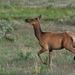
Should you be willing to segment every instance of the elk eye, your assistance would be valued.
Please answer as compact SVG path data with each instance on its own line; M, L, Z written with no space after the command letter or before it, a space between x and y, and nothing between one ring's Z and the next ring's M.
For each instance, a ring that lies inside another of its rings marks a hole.
M32 21L34 21L33 18Z
M38 19L36 18L35 18L36 20Z

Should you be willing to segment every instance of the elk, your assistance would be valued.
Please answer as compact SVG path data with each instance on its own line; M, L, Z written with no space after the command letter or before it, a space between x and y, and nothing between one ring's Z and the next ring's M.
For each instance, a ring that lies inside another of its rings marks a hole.
M35 35L38 40L40 45L42 48L38 53L38 55L43 64L47 65L45 64L47 63L43 61L40 55L41 54L46 51L49 50L49 64L51 68L52 66L52 51L54 50L58 50L62 49L63 51L63 47L64 48L69 51L75 54L75 48L74 50L75 45L73 41L73 39L68 32L60 33L44 32L42 31L40 27L40 23L41 15L40 15L36 18L30 19L26 19L25 21L33 26ZM75 55L74 58L75 60Z

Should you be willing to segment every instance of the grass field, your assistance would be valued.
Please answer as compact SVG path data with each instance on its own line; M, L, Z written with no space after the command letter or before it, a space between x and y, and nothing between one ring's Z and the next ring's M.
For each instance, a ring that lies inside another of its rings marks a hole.
M1 9L0 10L0 19L10 20L15 19L20 19L24 20L24 19L38 16L39 14L43 15L43 19L48 20L54 20L63 19L67 19L68 17L75 16L75 9L51 9L53 8L49 9L42 9L44 8L40 9L32 9L28 8L30 9L12 9L14 10L10 9L3 9L5 10Z
M63 49L60 51L53 51L53 64L56 66L52 68L54 69L53 70L52 72L47 64L47 66L43 65L37 55L37 52L42 48L39 45L38 40L35 38L33 28L32 26L26 23L22 20L13 20L9 22L8 21L4 21L8 24L12 24L13 23L14 25L18 25L21 27L17 30L14 30L13 34L11 34L15 37L15 41L13 42L11 42L5 39L1 39L0 42L0 46L1 44L0 49L0 74L3 75L43 75L41 74L47 75L51 74L52 75L68 75L75 74L75 61L73 59L74 54L71 53L64 49ZM68 30L69 30L74 32L74 28L75 26L73 25L61 24L56 21L57 22L51 21L46 21L42 20L41 23L41 27L43 31L59 32L64 32ZM48 63L48 51L46 52L41 55L44 60Z
M75 61L73 60L74 54L64 49L57 51L53 51L53 56L52 58L54 67L53 68L53 72L50 68L48 64L47 66L42 64L38 56L37 55L38 52L41 48L38 41L34 35L34 31L32 26L24 21L27 18L31 18L36 17L41 14L42 16L42 18L40 22L41 28L44 31L56 32L60 32L71 31L75 33L75 17L74 0L71 1L69 0L67 6L63 8L56 8L52 5L53 6L49 6L50 5L49 2L53 4L54 2L57 5L62 4L66 4L64 3L68 1L66 0L61 1L59 0L50 0L44 1L46 0L40 0L40 4L39 1L34 1L32 5L32 2L29 0L23 0L23 6L20 7L20 6L22 3L20 0L19 1L21 2L17 4L13 4L18 2L17 0L11 0L11 2L9 1L10 6L8 6L7 2L6 4L6 0L0 0L0 2L3 4L0 4L0 27L4 27L9 28L7 27L11 28L7 31L10 32L14 39L14 41L6 40L5 38L1 38L0 41L0 75L75 75ZM49 64L48 51L47 51L41 55L44 60ZM33 8L27 7L27 5L28 3L31 6L35 5L34 6ZM36 4L36 7L42 5L42 9L41 7L35 8L34 8ZM43 6L43 3L46 3L46 6ZM27 3L25 6L24 5L25 3ZM13 3L12 5L11 3L12 1ZM48 6L47 5L48 3Z

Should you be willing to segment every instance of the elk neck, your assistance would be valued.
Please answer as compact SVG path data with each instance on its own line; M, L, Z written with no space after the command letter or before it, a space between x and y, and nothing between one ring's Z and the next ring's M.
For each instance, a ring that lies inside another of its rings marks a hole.
M35 35L40 42L41 39L41 35L42 37L43 32L41 31L40 24L38 25L32 27L34 27L34 31Z

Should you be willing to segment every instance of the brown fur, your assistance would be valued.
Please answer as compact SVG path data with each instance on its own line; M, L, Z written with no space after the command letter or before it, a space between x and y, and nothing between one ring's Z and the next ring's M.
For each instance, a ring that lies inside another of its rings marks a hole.
M33 25L35 35L39 41L39 43L42 48L38 53L38 55L41 60L45 65L46 63L41 59L40 54L48 50L49 50L49 63L51 67L52 59L51 61L52 55L52 51L54 50L58 50L64 48L71 52L75 54L75 49L72 47L74 47L73 44L73 38L71 37L70 36L67 32L61 33L56 33L46 32L42 32L41 30L39 21L41 17L41 16L41 15L37 17L39 18L27 19L25 20L26 22L31 24L32 25Z

